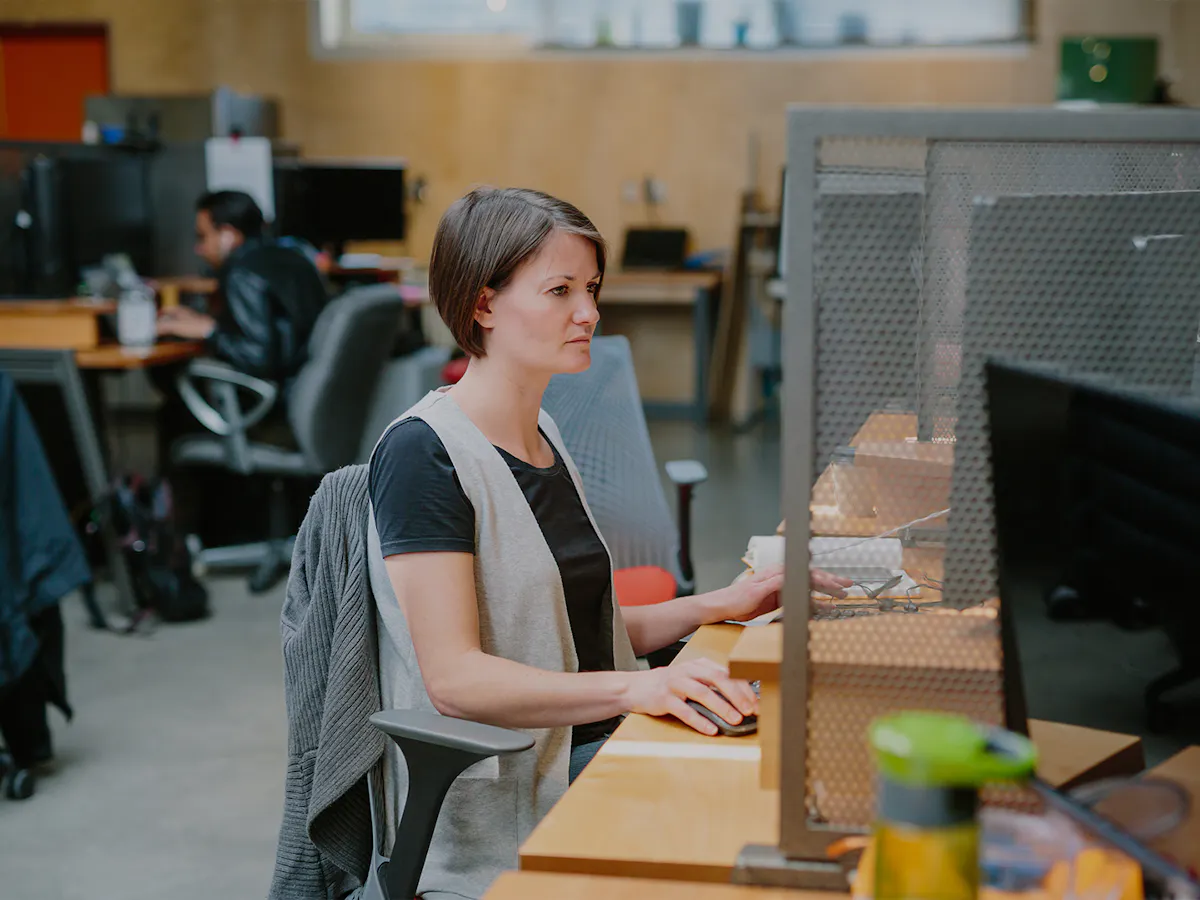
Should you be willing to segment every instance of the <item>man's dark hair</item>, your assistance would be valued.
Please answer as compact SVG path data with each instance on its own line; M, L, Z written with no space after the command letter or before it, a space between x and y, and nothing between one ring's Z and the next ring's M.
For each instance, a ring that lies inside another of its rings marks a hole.
M246 238L253 238L261 236L264 226L263 213L253 198L245 192L229 190L205 192L197 202L197 212L207 210L215 226L230 226L239 232Z

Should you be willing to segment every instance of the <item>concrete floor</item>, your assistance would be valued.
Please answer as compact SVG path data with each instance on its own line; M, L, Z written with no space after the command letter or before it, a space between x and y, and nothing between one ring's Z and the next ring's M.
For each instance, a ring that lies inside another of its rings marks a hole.
M0 800L0 897L9 900L199 900L264 897L270 879L281 806L286 743L278 627L283 587L266 596L249 596L240 579L224 578L210 582L214 616L204 623L164 627L149 637L124 637L87 630L79 603L65 604L71 699L78 715L69 725L56 718L57 770L40 781L36 797L22 804ZM1161 637L1153 632L1131 636L1100 625L1071 627L1065 638L1031 613L1021 626L1031 683L1055 688L1033 690L1033 713L1140 732L1140 685L1170 660ZM697 432L689 424L657 424L651 429L659 459L693 456L707 463L712 480L698 491L695 504L695 557L701 590L727 583L741 568L738 558L749 534L769 533L779 521L779 443L777 434L761 431L740 437ZM1151 759L1160 759L1186 740L1200 740L1196 733L1155 739L1147 745Z

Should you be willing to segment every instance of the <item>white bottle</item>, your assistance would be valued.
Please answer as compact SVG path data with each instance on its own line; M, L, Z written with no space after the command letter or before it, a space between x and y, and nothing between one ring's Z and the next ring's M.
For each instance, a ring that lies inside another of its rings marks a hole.
M156 340L156 331L157 309L152 292L138 280L127 280L122 277L117 308L117 332L119 344L126 347L141 348L152 346Z

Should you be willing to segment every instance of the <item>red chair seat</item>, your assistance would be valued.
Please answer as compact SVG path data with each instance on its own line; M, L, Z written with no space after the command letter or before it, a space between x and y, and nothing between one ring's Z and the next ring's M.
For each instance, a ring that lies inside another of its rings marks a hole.
M677 586L673 575L666 570L655 566L641 566L615 570L614 575L614 585L619 605L629 607L657 604L675 598L677 593Z
M469 358L464 356L447 362L442 371L442 379L445 384L450 385L455 384L462 378L466 371L469 362Z

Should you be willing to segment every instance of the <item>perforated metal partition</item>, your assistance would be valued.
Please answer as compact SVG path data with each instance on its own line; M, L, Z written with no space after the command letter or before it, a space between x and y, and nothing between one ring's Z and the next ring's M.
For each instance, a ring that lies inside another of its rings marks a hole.
M983 400L983 363L990 356L1021 358L1111 375L1172 391L1191 391L1200 313L1200 262L1175 235L1200 235L1200 114L1178 110L922 110L791 108L786 200L788 296L785 312L784 504L788 539L783 711L781 853L792 859L821 859L833 836L866 828L873 808L872 769L866 742L867 724L884 710L939 707L1024 729L1021 698L1006 695ZM855 581L841 600L807 588L810 565Z

